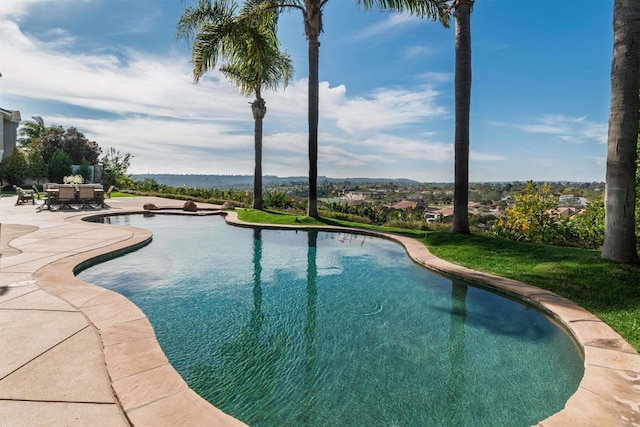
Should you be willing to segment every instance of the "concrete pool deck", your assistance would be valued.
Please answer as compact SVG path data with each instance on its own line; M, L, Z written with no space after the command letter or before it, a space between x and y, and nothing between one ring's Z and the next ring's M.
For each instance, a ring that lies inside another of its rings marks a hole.
M205 426L245 425L220 411L195 394L167 361L144 314L123 296L76 279L73 269L84 262L148 242L152 234L142 229L85 222L80 218L98 214L141 212L145 203L180 208L184 202L150 197L120 198L109 200L107 209L76 211L39 212L30 204L15 206L16 196L0 198L0 426ZM508 294L515 295L540 307L572 333L584 355L585 374L578 389L561 411L540 422L539 426L640 426L640 355L614 331L593 315L573 303L550 292L522 283L468 270L434 257L420 242L407 238L385 235L401 243L416 262L436 270L486 284ZM227 221L239 223L234 212L227 215Z

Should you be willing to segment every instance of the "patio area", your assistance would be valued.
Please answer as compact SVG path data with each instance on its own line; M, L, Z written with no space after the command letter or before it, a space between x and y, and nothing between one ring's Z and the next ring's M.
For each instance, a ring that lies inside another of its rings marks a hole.
M0 426L201 426L232 426L244 424L220 411L193 392L167 361L144 314L123 296L76 279L72 270L83 262L147 243L152 236L147 230L85 222L80 218L103 213L141 212L144 204L175 207L181 212L182 201L145 197L108 199L106 207L92 211L38 211L38 205L17 204L15 196L0 198L0 363ZM640 355L616 333L594 316L569 301L547 291L517 282L467 270L433 257L420 242L407 238L393 237L404 246L415 261L441 271L484 282L513 294L518 294L547 310L574 335L585 356L585 374L578 390L569 400L564 410L541 422L540 426L640 426ZM239 222L234 212L227 215L227 221ZM218 208L199 203L199 207Z

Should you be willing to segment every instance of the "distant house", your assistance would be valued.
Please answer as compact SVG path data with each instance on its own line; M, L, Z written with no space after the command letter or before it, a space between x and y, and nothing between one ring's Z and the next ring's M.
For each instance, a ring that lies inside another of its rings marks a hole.
M566 207L562 207L558 208L558 213L560 216L570 218L574 216L583 212L582 208L571 207L567 206Z
M21 120L20 112L0 108L0 112L2 116L2 125L0 128L0 138L2 141L2 146L0 149L0 160L5 156L10 154L16 148L17 134L17 130Z
M418 202L410 200L403 199L401 201L389 206L389 208L397 210L415 209L418 205Z

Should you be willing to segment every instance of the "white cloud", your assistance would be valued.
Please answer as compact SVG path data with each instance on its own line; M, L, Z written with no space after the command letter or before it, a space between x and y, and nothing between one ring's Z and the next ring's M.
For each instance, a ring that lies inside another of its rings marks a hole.
M28 13L29 8L34 4L39 3L44 1L42 0L3 0L2 5L0 8L0 19L4 19L5 17L20 18L24 16Z
M471 151L470 152L470 160L475 162L494 161L506 161L507 159L506 157L497 155L490 154Z
M586 117L571 117L560 115L547 115L537 119L530 123L488 122L495 126L515 128L528 133L535 133L552 135L562 140L572 143L596 142L606 144L607 140L607 124L587 120Z
M437 103L438 92L428 85L414 90L399 88L381 88L375 89L366 97L347 98L346 91L334 93L328 108L322 108L323 117L335 119L338 127L352 135L393 129L399 127L422 122L426 119L445 115L447 112L445 108Z
M384 20L379 22L360 31L355 36L356 39L365 39L375 37L384 34L388 36L390 32L400 30L405 28L409 25L416 25L421 23L422 19L406 14L394 14L389 16Z
M408 60L425 57L433 54L435 51L434 49L428 46L408 46L403 49L400 55L401 59Z
M415 76L418 80L422 80L427 82L438 83L446 83L454 81L454 74L445 72L426 72Z

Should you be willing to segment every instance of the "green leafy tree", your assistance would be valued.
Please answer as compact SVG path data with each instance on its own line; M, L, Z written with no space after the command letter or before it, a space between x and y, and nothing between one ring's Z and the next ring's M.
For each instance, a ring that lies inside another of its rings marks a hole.
M130 167L130 162L133 156L128 153L122 154L111 146L101 160L102 175L101 182L106 187L113 185L119 187L126 187L131 180L127 175L128 168Z
M614 0L613 15L614 38L611 71L611 96L608 135L606 179L606 215L605 236L601 254L603 258L613 261L627 263L639 263L636 234L635 210L636 206L636 172L638 127L640 104L640 12L637 0Z
M544 184L539 187L532 181L528 181L523 191L515 195L515 205L506 209L503 215L494 227L494 231L500 236L516 240L522 240L532 242L551 243L556 236L559 219L558 208L558 197L552 194L550 184Z
M267 7L274 7L284 10L297 10L302 13L306 37L308 44L308 127L309 131L308 140L309 171L308 186L308 198L307 215L318 219L317 180L318 146L319 100L319 50L320 44L319 37L323 30L323 9L329 0L260 0L260 4ZM444 25L448 25L449 15L447 0L357 0L356 3L367 9L377 8L381 10L389 10L397 12L407 12L432 19L440 19Z
M22 123L18 133L19 138L19 142L24 146L30 146L46 129L46 127L43 118L39 116L32 116L33 120Z
M575 224L574 228L582 245L588 248L596 249L601 247L604 239L605 211L604 201L601 199L593 201L585 208L583 212L573 217L571 221Z
M78 170L78 174L82 176L84 180L85 183L90 182L92 175L92 173L90 165L88 161L84 158L83 157Z
M188 7L182 15L178 24L178 37L194 38L192 48L193 73L196 83L207 72L215 68L222 61L221 71L235 85L239 92L245 95L255 95L255 99L251 104L254 121L254 154L255 163L253 208L263 209L262 158L263 119L267 111L265 100L261 97L263 88L276 89L282 83L286 86L293 71L291 58L280 50L279 42L276 36L278 14L274 8L261 8L262 14L252 14L262 0L245 0L241 15L237 15L235 2L200 0L196 7Z
M54 183L62 183L64 177L72 174L72 163L70 158L66 152L61 149L59 149L53 153L50 160L48 164L48 176L49 182Z
M63 139L63 149L69 156L73 164L77 165L81 165L84 158L89 164L97 164L101 153L101 149L95 141L88 140L85 135L74 127L70 127L65 131Z
M21 185L27 176L28 163L24 153L18 149L14 149L11 153L2 159L2 179L10 185Z
M49 127L41 133L37 139L32 142L32 148L41 154L46 164L49 164L55 152L59 150L63 150L64 142L64 129L61 127Z
M474 0L454 0L451 6L456 24L455 49L455 154L454 167L455 171L454 210L451 230L455 233L469 234L468 210L469 190L469 123L472 73L471 62L471 41L470 18L473 7Z
M27 157L28 163L27 176L39 184L42 179L47 176L47 166L42 156L39 151L34 150L30 150Z
M63 150L68 156L73 164L79 165L84 157L90 164L97 164L101 153L101 149L95 141L90 141L80 132L76 128L72 127L65 131L62 127L48 127L32 144L34 149L40 152L46 163L49 163L54 153L59 150Z

